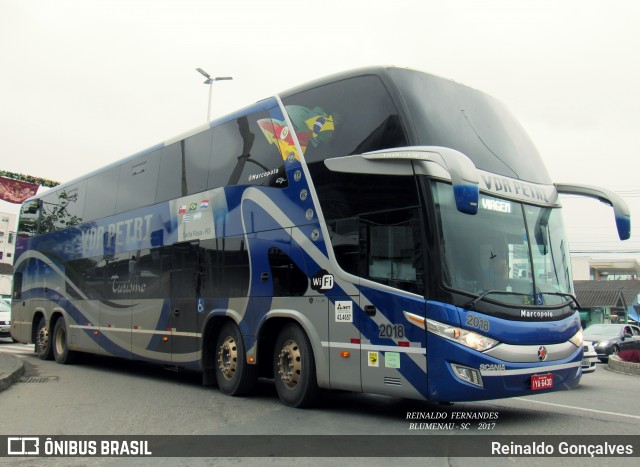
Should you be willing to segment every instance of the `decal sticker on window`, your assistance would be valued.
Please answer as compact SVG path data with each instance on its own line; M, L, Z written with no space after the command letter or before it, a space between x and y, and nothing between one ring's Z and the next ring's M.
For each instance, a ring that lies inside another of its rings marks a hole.
M322 142L328 140L331 136L334 129L334 120L333 116L328 114L322 109L318 107L311 109L305 107L292 105L286 107L287 112L292 122L299 142L302 149L303 155L309 143L316 148ZM300 158L296 149L292 135L286 122L277 119L269 118L267 119L262 119L257 122L265 137L269 143L277 145L283 160L288 160L292 154L298 161Z
M228 211L226 200L223 189L215 189L204 193L186 196L170 202L172 214L174 218L175 225L179 225L178 232L178 242L188 241L196 239L203 240L215 238L216 225L217 221L224 219L227 215Z
M334 116L327 113L324 109L317 107L310 109L306 107L294 105L290 105L285 107L291 120L304 155L308 146L318 147L320 143L328 141L333 135L335 129L334 122Z

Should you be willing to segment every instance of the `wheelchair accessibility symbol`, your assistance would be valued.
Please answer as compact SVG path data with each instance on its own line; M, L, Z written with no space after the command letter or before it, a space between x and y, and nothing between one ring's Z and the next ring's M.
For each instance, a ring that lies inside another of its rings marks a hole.
M204 299L198 299L197 306L197 313L203 313L204 311Z

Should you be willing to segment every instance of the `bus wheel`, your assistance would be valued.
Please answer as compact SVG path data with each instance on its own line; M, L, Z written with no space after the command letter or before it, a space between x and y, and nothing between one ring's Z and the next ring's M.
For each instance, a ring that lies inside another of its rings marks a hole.
M275 384L279 397L284 404L293 407L306 407L312 405L319 392L316 377L315 363L312 349L306 333L296 324L289 324L282 329L276 341L273 364Z
M50 360L53 358L53 354L49 330L45 318L41 317L37 327L35 343L35 351L41 360Z
M228 322L223 325L216 342L216 361L215 372L218 385L222 393L233 396L237 396L246 394L252 390L257 380L257 365L247 365L243 340L239 329L235 323Z
M57 363L64 364L73 363L77 354L68 347L66 326L64 318L60 317L56 322L54 327L52 347L53 347L53 355Z

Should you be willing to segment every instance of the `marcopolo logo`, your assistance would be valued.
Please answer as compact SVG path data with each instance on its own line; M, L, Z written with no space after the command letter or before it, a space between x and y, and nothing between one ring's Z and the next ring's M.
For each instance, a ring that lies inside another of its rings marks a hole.
M332 290L334 283L334 276L330 274L325 270L321 268L311 279L311 285L312 289L316 291L327 290Z

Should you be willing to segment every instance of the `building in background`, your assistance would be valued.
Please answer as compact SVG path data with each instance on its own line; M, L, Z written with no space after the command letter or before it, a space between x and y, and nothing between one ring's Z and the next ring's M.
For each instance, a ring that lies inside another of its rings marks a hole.
M640 321L638 314L640 309L640 280L576 280L574 284L576 296L580 306L580 318L584 329L592 324L629 323L636 323Z
M8 213L0 213L0 295L4 298L10 296L11 290L13 267L13 261L16 239L16 225L17 215Z
M615 259L601 258L594 258L586 256L572 256L571 260L574 281L605 280L640 280L640 260L633 258L619 258Z

